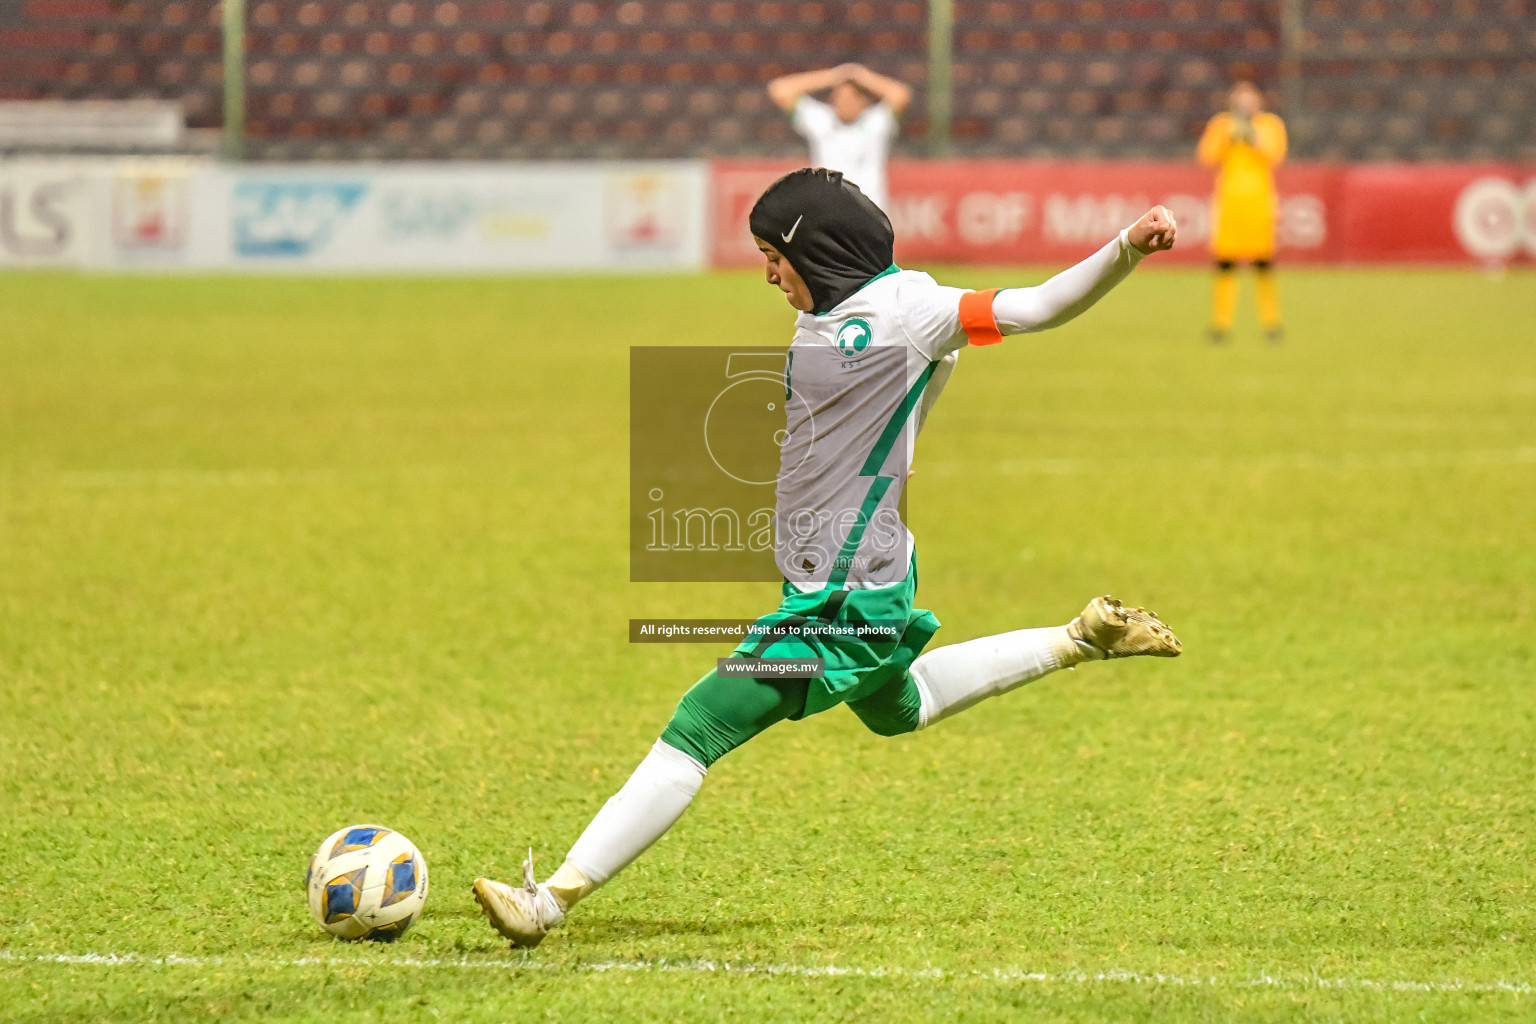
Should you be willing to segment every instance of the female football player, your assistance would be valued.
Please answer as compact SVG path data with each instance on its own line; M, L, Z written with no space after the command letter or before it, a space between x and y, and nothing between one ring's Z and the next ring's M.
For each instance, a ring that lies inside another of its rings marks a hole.
M573 908L658 840L683 814L714 762L769 727L845 704L873 731L887 737L917 731L1046 674L1086 661L1135 655L1176 656L1181 643L1153 613L1098 596L1066 626L1025 629L922 652L940 624L930 611L914 607L917 572L911 535L901 521L899 500L917 433L964 347L994 344L1007 335L1050 329L1075 318L1122 280L1145 255L1172 247L1177 227L1166 208L1156 207L1086 260L1039 286L975 292L939 285L928 275L893 264L893 229L884 213L839 172L805 168L779 179L757 200L749 224L765 261L766 277L799 312L785 372L787 423L776 490L775 560L785 579L780 607L759 621L720 671L711 671L686 693L654 746L619 792L606 802L547 882L536 882L529 853L522 887L478 878L472 892L494 927L516 947L535 947ZM785 678L778 670L803 659L821 662L814 678Z

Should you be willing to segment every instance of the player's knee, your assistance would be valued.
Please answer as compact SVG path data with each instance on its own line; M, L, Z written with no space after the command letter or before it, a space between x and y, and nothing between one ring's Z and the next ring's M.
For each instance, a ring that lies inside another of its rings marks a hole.
M1235 264L1233 260L1217 260L1215 264L1217 271L1224 273L1229 273L1234 270Z
M883 737L891 737L908 734L916 730L916 721L908 721L904 719L888 718L875 720L863 719L864 723L872 732Z
M1268 272L1271 268L1271 261L1268 259L1259 259L1254 261L1253 265L1256 271L1263 273Z
M865 727L879 736L888 737L902 735L916 731L919 724L918 710L901 705L869 705L865 702L855 702L848 705Z
M747 678L723 678L712 670L684 695L662 736L663 740L694 757L707 767L720 758L775 723L803 713L808 687L807 680L762 680Z
M707 768L746 739L710 713L701 700L691 691L682 699L660 738L670 745L696 759Z

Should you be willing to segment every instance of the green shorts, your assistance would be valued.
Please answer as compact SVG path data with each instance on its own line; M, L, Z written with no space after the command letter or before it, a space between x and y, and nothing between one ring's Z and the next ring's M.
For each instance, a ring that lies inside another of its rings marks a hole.
M913 607L918 582L915 555L908 575L901 583L877 588L827 590L805 593L786 581L780 608L756 621L748 638L735 648L732 658L791 659L821 658L825 664L825 676L810 680L803 711L790 717L797 720L847 702L859 701L904 675L941 624L931 611Z

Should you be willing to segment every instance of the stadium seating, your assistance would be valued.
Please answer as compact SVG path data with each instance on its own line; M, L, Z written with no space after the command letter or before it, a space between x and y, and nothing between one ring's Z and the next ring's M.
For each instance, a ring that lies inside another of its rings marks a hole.
M763 84L776 74L857 59L918 87L899 147L924 152L927 4L916 0L577 0L248 0L247 112L251 154L268 158L396 157L453 158L734 155L783 155L800 151L785 119L764 96ZM1184 157L1237 69L1257 76L1291 126L1295 153L1314 159L1536 158L1536 0L1303 0L1300 33L1287 40L1277 0L956 0L953 134L957 154L1098 157ZM19 0L0 9L0 98L179 99L192 128L217 128L222 119L221 10L216 0Z

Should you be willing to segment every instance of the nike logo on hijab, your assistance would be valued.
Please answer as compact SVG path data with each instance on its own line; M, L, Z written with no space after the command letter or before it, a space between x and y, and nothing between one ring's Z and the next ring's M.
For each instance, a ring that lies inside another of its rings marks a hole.
M821 168L806 168L789 173L770 186L758 199L749 216L750 232L759 239L782 238L784 243L781 252L805 282L812 298L814 314L823 316L893 264L894 233L887 215L839 172ZM799 212L789 233L778 232L777 227L790 219L790 212ZM808 215L812 223L801 224Z

